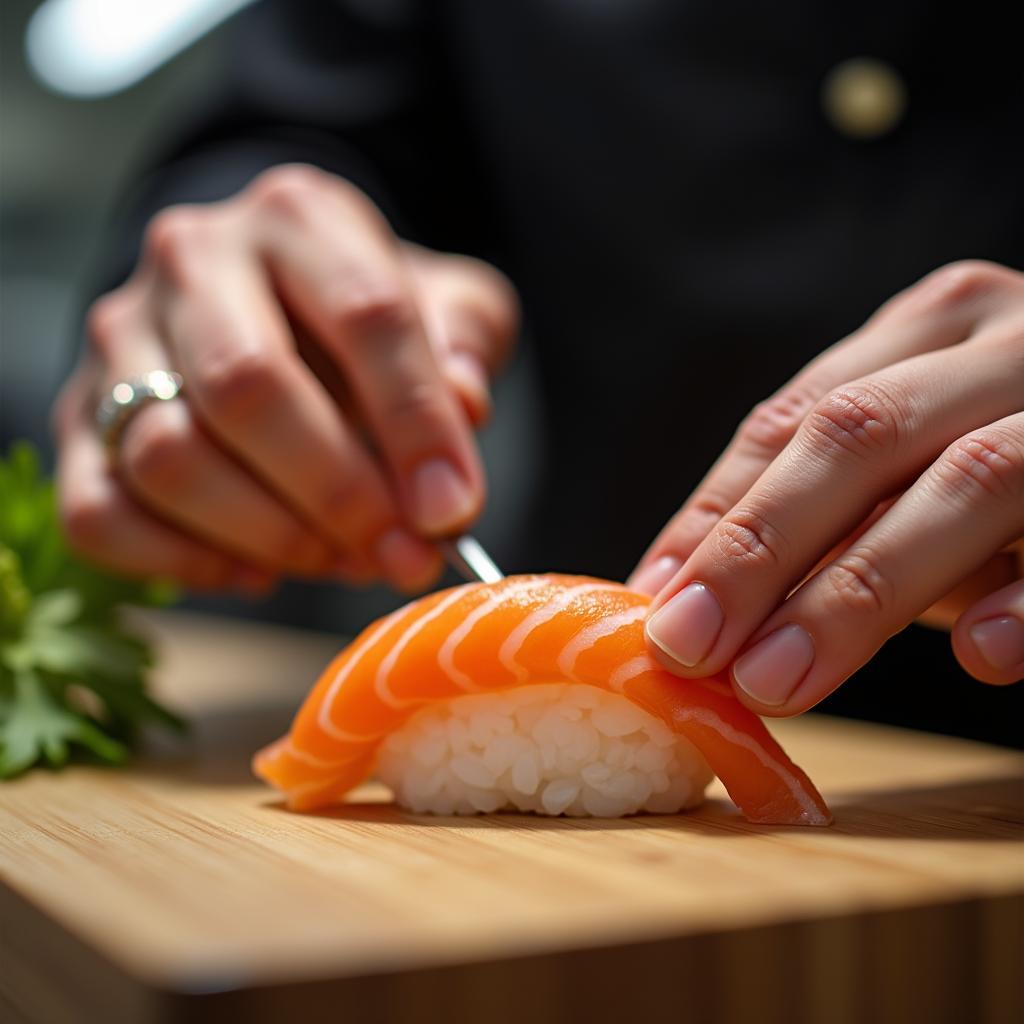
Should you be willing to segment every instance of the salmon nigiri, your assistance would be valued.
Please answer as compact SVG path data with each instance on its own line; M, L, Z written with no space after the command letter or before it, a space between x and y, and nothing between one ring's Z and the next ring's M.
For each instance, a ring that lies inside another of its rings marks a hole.
M790 760L757 716L743 706L722 679L681 680L664 670L648 655L642 627L651 599L618 584L597 579L549 574L506 578L496 583L465 584L415 601L371 625L332 661L302 705L288 734L255 755L254 772L283 792L292 810L313 810L336 802L376 768L410 807L442 813L488 811L506 807L550 813L610 815L644 810L665 811L696 805L713 771L749 822L824 825L832 821L828 808L806 774Z

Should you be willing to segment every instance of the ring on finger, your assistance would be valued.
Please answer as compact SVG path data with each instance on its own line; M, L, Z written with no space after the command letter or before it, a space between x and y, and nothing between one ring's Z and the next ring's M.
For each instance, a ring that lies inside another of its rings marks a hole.
M178 373L167 370L154 370L116 383L98 403L95 414L95 421L109 457L115 456L121 438L127 425L142 408L154 401L169 401L181 394L184 386L183 378Z

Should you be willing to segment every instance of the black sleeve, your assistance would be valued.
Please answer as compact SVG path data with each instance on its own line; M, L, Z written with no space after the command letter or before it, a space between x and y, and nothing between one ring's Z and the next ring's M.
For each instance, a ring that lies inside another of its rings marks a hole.
M135 262L145 224L156 211L174 203L211 201L230 196L266 168L291 161L308 162L346 178L372 196L401 234L434 247L495 257L493 240L477 185L481 178L459 113L461 104L449 76L437 5L407 0L262 0L232 22L215 90L128 191L107 237L91 292L97 294L124 279Z

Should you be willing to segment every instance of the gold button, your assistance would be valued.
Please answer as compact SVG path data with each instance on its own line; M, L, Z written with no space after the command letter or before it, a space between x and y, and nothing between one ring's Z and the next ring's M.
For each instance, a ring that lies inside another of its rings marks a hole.
M900 121L905 113L907 101L906 89L898 73L888 64L873 58L853 58L838 65L829 72L822 85L822 102L826 115L837 130L850 137L864 139L877 138L890 132Z

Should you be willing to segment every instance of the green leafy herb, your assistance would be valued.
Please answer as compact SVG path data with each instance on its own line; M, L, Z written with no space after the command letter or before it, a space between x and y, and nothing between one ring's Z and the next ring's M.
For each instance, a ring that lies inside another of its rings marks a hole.
M12 777L37 764L63 765L73 753L111 764L123 763L141 726L150 722L181 729L181 720L146 694L146 675L153 662L150 646L122 626L118 613L122 604L163 604L174 596L167 586L121 580L78 560L69 552L59 528L52 483L42 478L37 455L30 445L17 442L0 462L0 779Z

